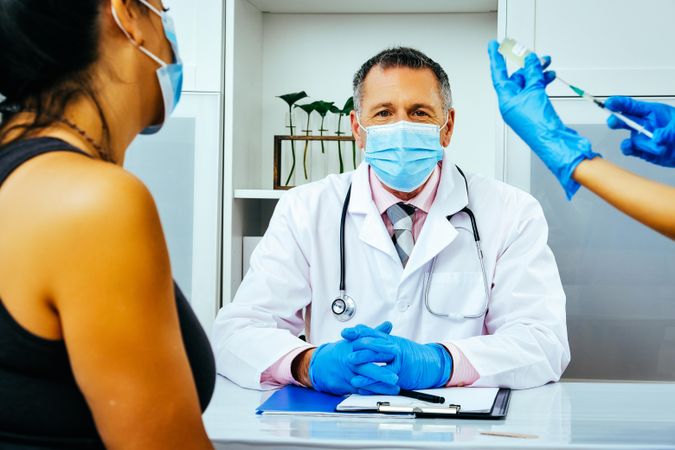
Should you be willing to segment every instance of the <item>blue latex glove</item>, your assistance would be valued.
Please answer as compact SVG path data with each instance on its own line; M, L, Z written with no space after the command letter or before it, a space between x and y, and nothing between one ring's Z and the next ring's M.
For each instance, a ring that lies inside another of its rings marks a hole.
M353 343L354 352L348 359L355 372L361 375L352 380L352 384L361 388L359 393L371 391L370 380L366 373L361 371L363 362L372 360L372 355L380 353L391 353L393 346L395 355L394 359L385 366L398 375L398 386L402 389L424 389L440 387L446 385L452 373L452 359L449 352L440 344L419 344L408 339L383 333L379 328L385 325L390 328L391 322L386 322L376 329L361 325L343 330L342 336Z
M386 346L379 347L384 351L372 352L363 356L358 364L350 363L349 358L353 353L353 343L347 340L332 343L324 344L315 350L310 361L309 372L309 377L313 387L319 391L340 395L357 392L364 385L368 385L369 393L389 395L398 393L398 377L395 373L383 366L374 364L392 362L395 349L392 345L388 350ZM377 332L385 336L391 331L391 323L379 325ZM359 386L352 385L352 380L358 376Z
M525 58L525 66L509 77L504 57L498 52L498 41L490 41L488 49L490 58L492 79L498 98L499 106L503 119L540 158L559 180L568 198L571 199L580 186L572 177L574 171L578 164L586 159L591 159L599 155L592 151L590 141L564 125L555 111L545 91L546 86L555 79L555 72L543 70L550 64L550 58L545 58L543 66L535 52L530 54Z
M629 97L615 96L607 99L605 104L610 110L619 112L636 121L649 130L653 130L653 139L633 130L614 116L610 116L607 121L609 127L613 129L627 129L631 131L631 137L621 142L621 150L626 155L633 155L655 164L668 167L675 167L675 108L668 105L652 102L637 101Z

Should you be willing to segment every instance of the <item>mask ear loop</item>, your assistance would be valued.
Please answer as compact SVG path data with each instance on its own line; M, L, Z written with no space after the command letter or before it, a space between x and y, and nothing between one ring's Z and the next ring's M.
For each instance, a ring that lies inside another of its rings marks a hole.
M363 126L360 120L360 114L358 113L356 114L355 115L356 119L359 126L359 127L367 133L367 128Z
M161 67L166 67L169 65L163 61L159 58L153 54L143 46L137 43L126 29L124 28L114 7L111 2L111 10L112 16L114 20L120 29L133 45L139 49L143 53L157 63ZM157 9L142 0L140 0L143 4L147 6L150 10L161 16L163 15L157 11Z
M366 134L367 137L368 132L367 128L363 126L360 120L360 113L356 113L358 114L355 114L356 119L359 126ZM365 152L365 144L360 150Z
M446 116L446 120L443 126L439 128L439 132L448 125L449 121L449 113L447 113Z
M447 113L446 117L446 121L444 125L439 129L439 133L448 125L449 121L449 113ZM442 145L442 148L447 149L447 147L443 147Z
M163 17L164 13L145 0L138 0L149 9L159 16L162 17Z

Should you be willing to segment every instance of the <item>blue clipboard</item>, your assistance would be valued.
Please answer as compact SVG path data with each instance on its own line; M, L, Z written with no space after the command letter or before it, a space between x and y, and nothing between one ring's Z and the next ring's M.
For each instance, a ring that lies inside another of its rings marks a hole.
M283 388L276 392L256 409L256 414L268 413L273 414L312 414L350 416L363 416L363 413L353 412L337 412L337 406L347 397L333 395L320 392L307 388L290 385ZM366 415L384 414L401 417L420 418L471 419L476 420L502 420L506 418L510 401L511 389L501 388L498 393L490 411L478 412L461 411L461 406L457 405L457 409L453 412L449 410L441 412L436 407L424 408L413 408L409 410L394 407L389 410L383 405L378 409Z
M337 396L316 391L312 389L291 385L289 385L276 392L256 409L256 414L262 414L266 412L313 413L336 413L337 405L344 400L345 396Z

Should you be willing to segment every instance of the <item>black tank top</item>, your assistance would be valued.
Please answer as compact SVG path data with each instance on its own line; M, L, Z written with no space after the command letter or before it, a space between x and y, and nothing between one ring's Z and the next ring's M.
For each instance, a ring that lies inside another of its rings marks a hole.
M64 342L43 339L26 330L13 319L0 298L0 449L80 449L103 448L89 408L75 381ZM184 343L198 393L202 411L207 407L214 389L216 372L214 359L208 339L182 292L174 282L176 304ZM64 151L87 154L60 140L48 138L40 138L13 143L0 150L0 187L9 175L19 166L32 158L49 152Z

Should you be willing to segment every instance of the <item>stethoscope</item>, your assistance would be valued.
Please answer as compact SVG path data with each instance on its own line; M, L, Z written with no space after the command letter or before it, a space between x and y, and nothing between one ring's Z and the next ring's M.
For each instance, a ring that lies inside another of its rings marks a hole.
M481 312L473 314L446 313L440 313L433 311L429 304L429 291L437 256L431 262L429 274L425 281L423 288L424 304L429 313L437 317L447 318L451 320L476 319L485 316L488 310L489 296L489 287L480 240L480 236L477 227L475 216L470 208L466 207L454 214L446 217L449 222L456 214L465 213L470 219L477 254L481 268L485 295ZM344 200L341 216L340 231L340 276L339 295L331 304L332 313L337 320L344 322L348 321L355 315L357 308L356 301L346 293L345 274L345 230L346 218L351 195L351 185L350 185ZM458 166L457 169L464 180L467 194L467 202L469 198L468 181L462 170Z

